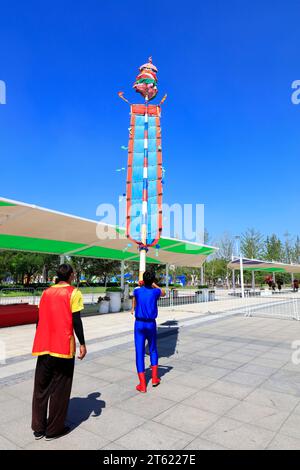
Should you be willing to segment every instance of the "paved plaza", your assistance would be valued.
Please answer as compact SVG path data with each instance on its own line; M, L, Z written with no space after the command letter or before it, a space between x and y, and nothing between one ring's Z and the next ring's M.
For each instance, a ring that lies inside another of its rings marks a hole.
M292 342L300 339L300 322L268 317L245 317L238 307L243 301L238 299L234 302L212 302L207 312L201 303L177 308L161 309L158 329L159 341L161 386L154 388L149 385L147 395L135 392L136 379L133 339L133 319L128 312L84 318L88 355L82 362L77 360L68 417L72 432L65 437L52 441L34 441L31 428L31 403L35 360L30 354L35 325L28 325L0 330L0 338L6 345L7 363L0 365L0 449L151 449L300 449L300 366L292 362Z

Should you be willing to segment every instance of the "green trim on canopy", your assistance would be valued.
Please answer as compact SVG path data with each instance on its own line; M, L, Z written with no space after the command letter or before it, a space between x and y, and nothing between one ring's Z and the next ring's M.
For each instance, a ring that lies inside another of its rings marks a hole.
M194 244L174 239L170 239L162 237L158 240L157 245L159 245L160 249L171 252L175 253L188 254L195 254L208 255L212 254L216 249L204 246L199 247L199 245L194 245ZM125 229L119 228L121 227L116 227L116 232L120 234L125 235Z
M72 242L68 242L52 240L36 238L11 235L0 234L0 241L1 249L16 250L26 251L47 253L58 254L62 254L85 247L87 245Z
M244 270L253 271L258 271L275 272L280 272L284 273L287 271L283 268L272 267L268 268L257 268L247 267L244 265L243 264L243 268Z
M180 244L169 248L164 248L165 252L166 251L177 253L187 254L204 255L208 255L213 253L214 251L213 249L206 247L199 247L199 246L187 243L180 243Z
M76 256L88 257L97 258L113 259L120 260L139 261L139 254L135 254L130 252L118 250L113 249L104 247L99 247L90 247L85 249L81 251L76 251ZM154 264L162 264L161 262L152 258L147 257L147 262Z
M17 206L15 204L6 202L4 201L0 201L0 206Z

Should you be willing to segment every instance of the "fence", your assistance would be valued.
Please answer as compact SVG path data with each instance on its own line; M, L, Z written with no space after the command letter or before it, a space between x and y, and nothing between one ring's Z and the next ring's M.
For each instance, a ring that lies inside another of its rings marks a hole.
M288 294L277 294L270 296L268 300L266 298L257 305L250 305L247 302L246 314L244 314L248 317L259 316L273 318L279 318L289 320L300 320L300 296L297 294L292 292Z
M252 317L257 316L295 320L300 320L300 293L295 293L289 290L283 292L275 291L262 292L259 290L254 291L250 290L245 291L245 296L243 299L240 290L230 291L222 289L216 289L214 294L212 290L210 294L202 295L182 293L175 295L171 293L166 297L159 300L159 307L176 307L191 304L199 304L196 310L203 314L217 314L223 312L231 312L244 315L246 317Z
M245 298L241 298L241 292L237 290L233 291L222 289L210 290L198 294L191 290L170 291L167 296L159 299L158 307L178 307L186 305L199 304L199 313L208 314L218 313L228 311L232 311L249 317L260 316L272 318L291 319L300 320L300 293L295 293L291 291L279 292L268 292L262 293L258 290L254 292L249 290L245 292ZM41 293L45 288L5 288L0 291L0 305L23 304L38 305ZM84 294L84 304L95 304L101 294L97 293Z
M38 305L39 303L40 297L42 293L45 288L4 288L0 290L0 305L23 304Z

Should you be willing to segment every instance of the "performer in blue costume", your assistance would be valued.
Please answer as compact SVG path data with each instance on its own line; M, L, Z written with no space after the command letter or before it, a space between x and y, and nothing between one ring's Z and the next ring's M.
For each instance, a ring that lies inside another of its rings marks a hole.
M134 332L136 355L136 365L140 383L136 387L137 391L144 393L147 391L145 375L145 342L148 341L152 374L152 384L154 387L159 385L160 381L158 377L158 357L156 339L157 328L156 323L158 312L157 302L160 297L166 295L164 289L159 288L155 282L155 277L153 273L145 271L143 275L143 286L135 288L131 313L135 313L135 325Z

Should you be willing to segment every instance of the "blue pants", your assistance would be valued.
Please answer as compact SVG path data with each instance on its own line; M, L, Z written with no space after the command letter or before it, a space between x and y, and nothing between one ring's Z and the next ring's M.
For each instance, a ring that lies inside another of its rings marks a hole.
M140 373L145 371L145 344L146 340L148 341L150 357L150 361L152 366L158 365L158 357L156 341L157 332L156 325L155 321L151 322L147 322L136 320L135 323L134 333L136 354L136 362L137 372Z

